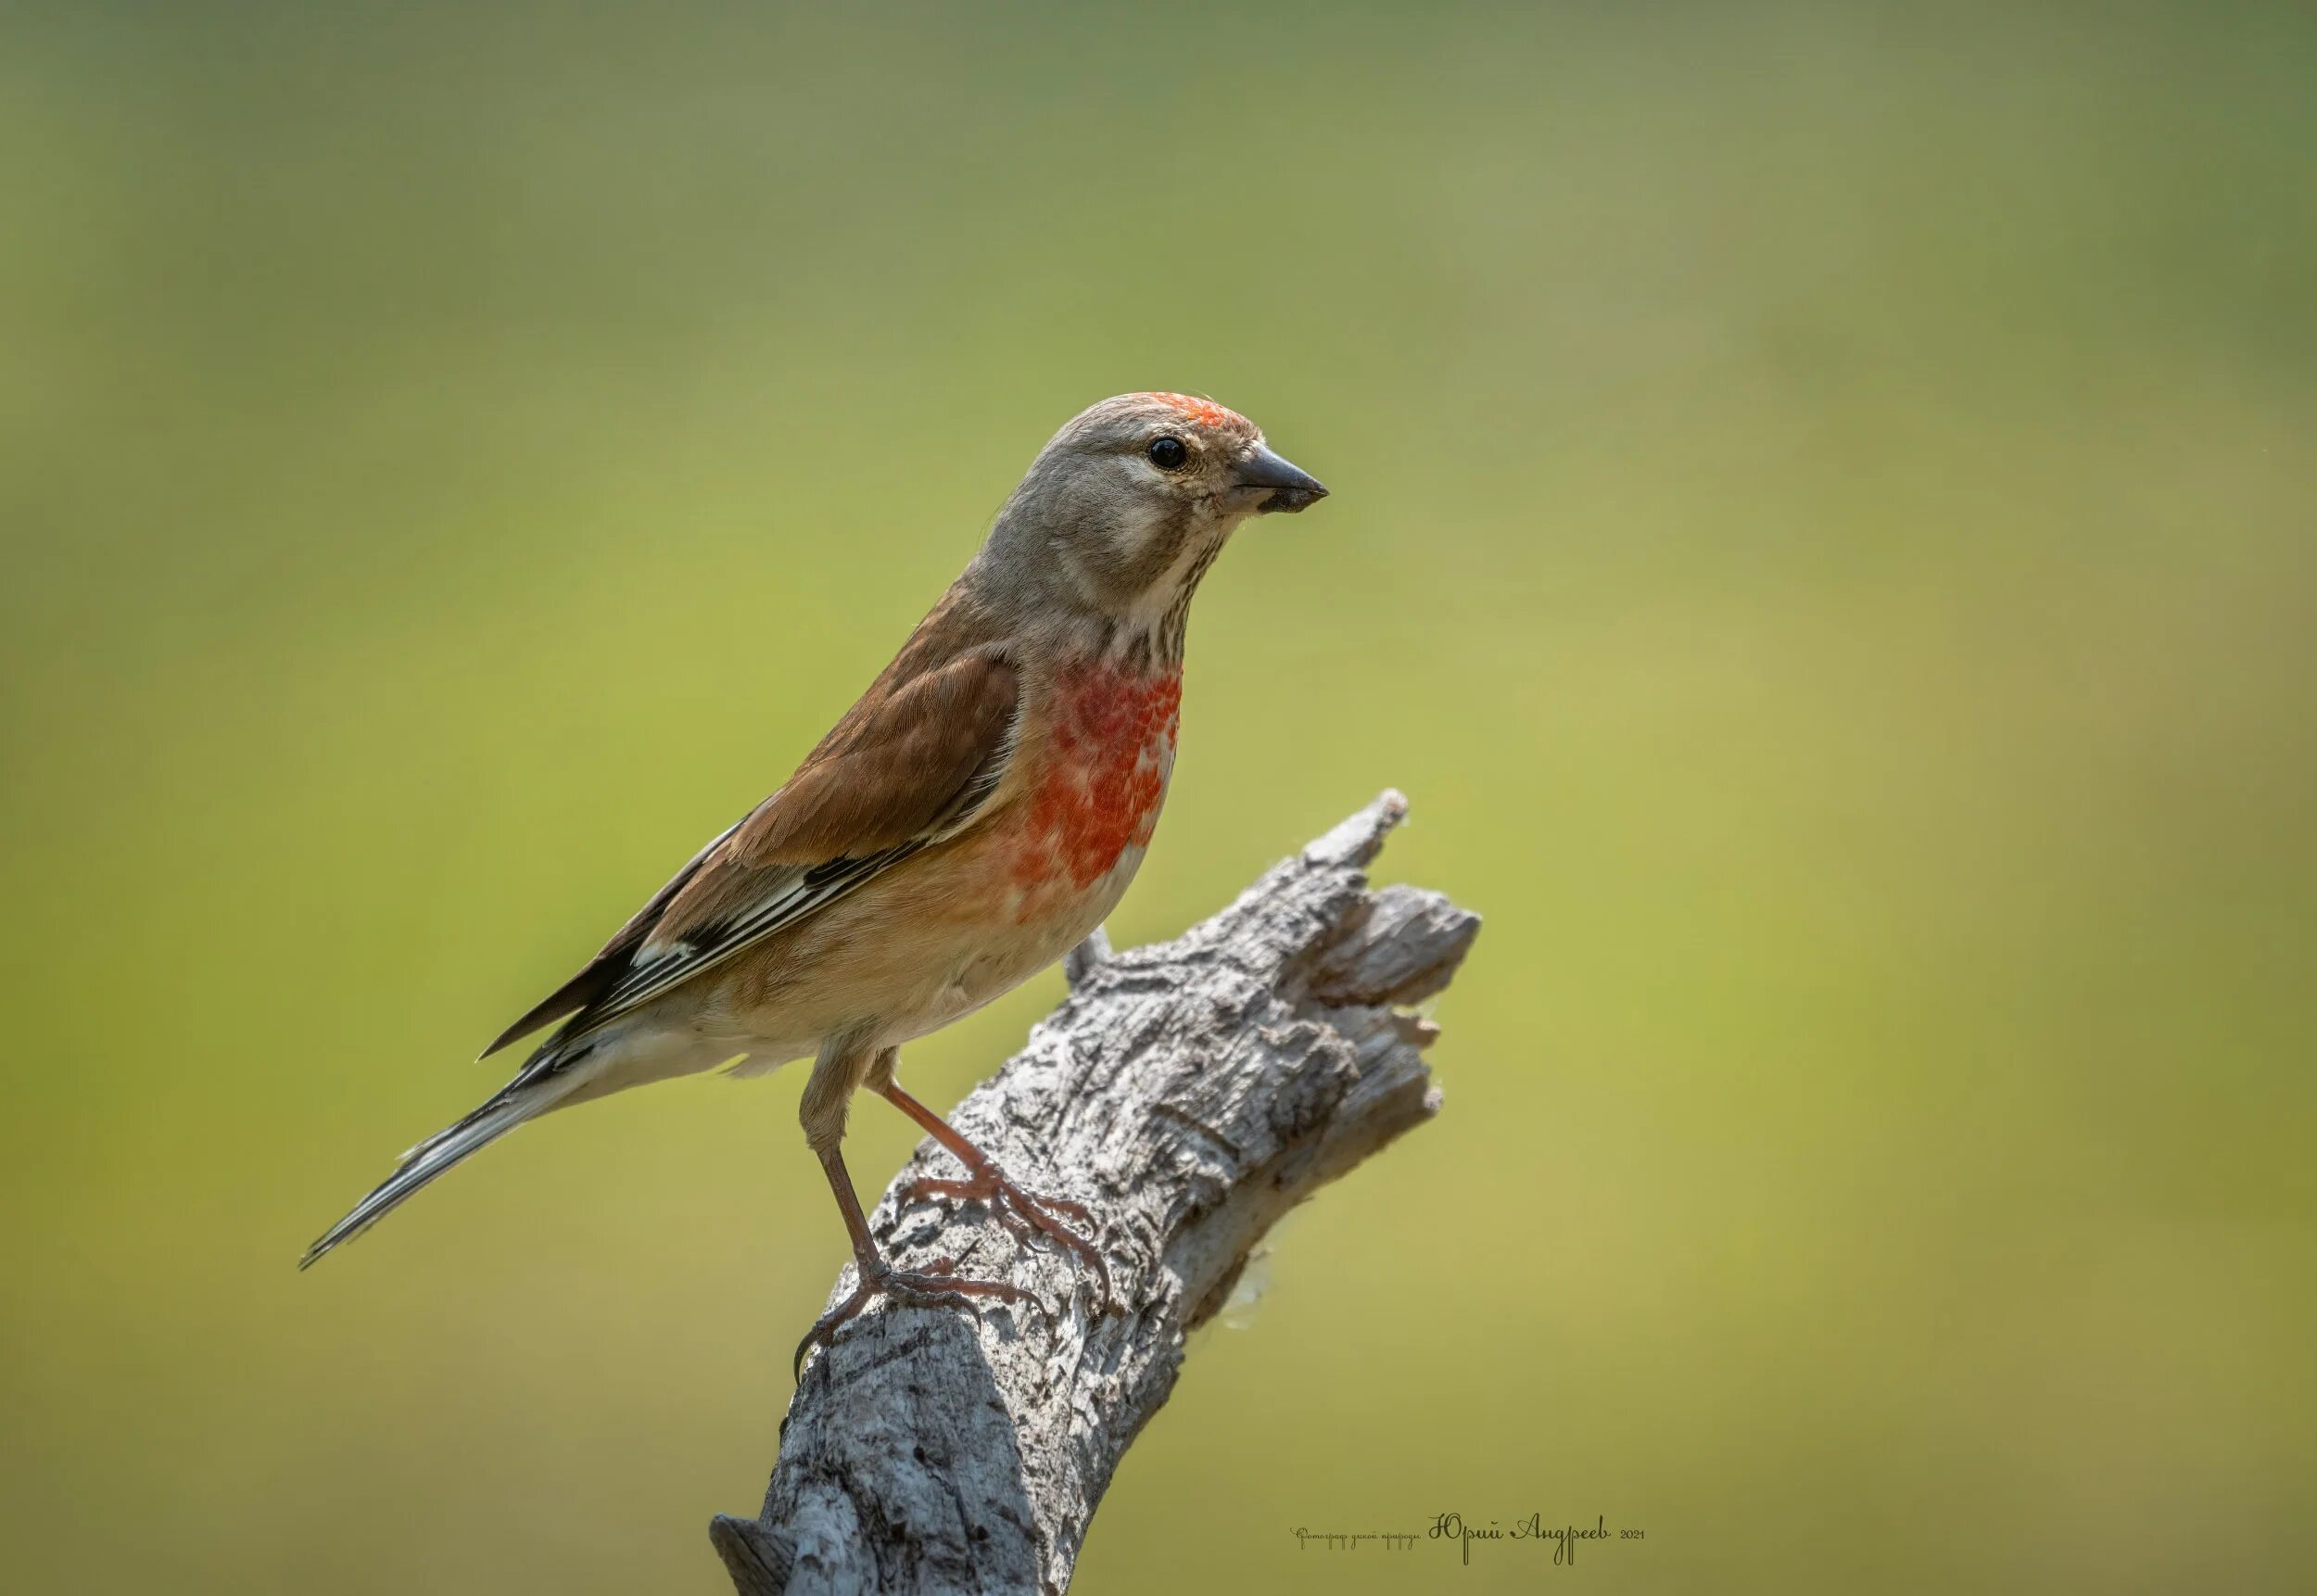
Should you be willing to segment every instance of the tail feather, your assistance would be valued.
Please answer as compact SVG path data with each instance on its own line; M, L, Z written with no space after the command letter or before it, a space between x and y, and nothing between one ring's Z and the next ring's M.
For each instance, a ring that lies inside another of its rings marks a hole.
M310 1247L298 1266L304 1270L338 1245L361 1233L412 1195L462 1160L560 1100L577 1083L550 1074L543 1079L519 1080L456 1122L407 1152L391 1174Z

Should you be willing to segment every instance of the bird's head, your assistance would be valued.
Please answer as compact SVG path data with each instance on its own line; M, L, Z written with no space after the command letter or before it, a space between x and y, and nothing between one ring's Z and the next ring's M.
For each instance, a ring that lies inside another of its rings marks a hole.
M1176 611L1234 528L1250 514L1299 512L1328 493L1321 483L1269 449L1260 429L1242 415L1206 399L1172 393L1148 392L1119 396L1094 405L1069 422L1049 440L999 514L986 554L1020 572L1062 579L1053 585L1108 617L1160 619Z

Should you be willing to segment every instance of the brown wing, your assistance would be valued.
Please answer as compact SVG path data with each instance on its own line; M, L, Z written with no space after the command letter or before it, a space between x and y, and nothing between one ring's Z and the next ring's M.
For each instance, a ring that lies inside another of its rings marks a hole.
M779 791L695 856L579 972L500 1035L485 1055L552 1020L572 1016L557 1039L576 1036L634 1008L846 894L893 865L969 824L1001 783L1011 751L1019 679L997 645L959 637L959 617L946 602L924 622L903 652Z

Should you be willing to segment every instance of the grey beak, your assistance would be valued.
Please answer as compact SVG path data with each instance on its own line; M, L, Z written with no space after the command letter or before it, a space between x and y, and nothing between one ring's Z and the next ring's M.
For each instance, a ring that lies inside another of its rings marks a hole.
M1323 484L1266 447L1258 447L1237 468L1238 481L1245 488L1269 491L1256 507L1259 513L1298 513L1329 493Z

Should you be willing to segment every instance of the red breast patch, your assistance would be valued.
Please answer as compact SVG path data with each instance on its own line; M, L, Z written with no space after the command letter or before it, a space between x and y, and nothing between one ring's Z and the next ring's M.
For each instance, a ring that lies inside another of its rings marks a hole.
M1057 679L1044 775L1030 798L1023 842L1013 861L1013 881L1026 892L1063 876L1083 891L1112 868L1127 846L1146 847L1152 836L1176 741L1181 690L1180 674L1144 678L1101 665L1065 671Z

